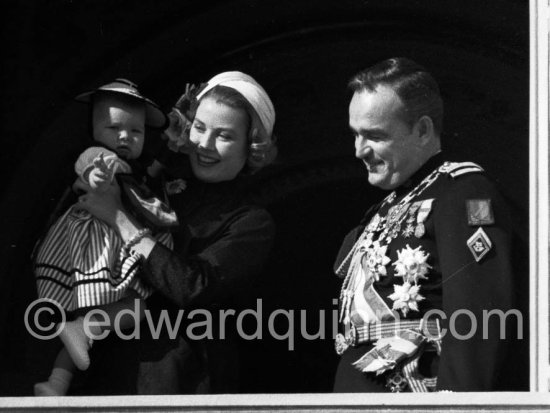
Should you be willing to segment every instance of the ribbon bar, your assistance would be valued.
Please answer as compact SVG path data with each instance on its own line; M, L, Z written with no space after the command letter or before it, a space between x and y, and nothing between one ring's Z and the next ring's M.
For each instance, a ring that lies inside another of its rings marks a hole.
M372 323L360 326L351 327L355 330L351 337L355 339L350 344L354 346L370 342L376 341L380 339L395 336L399 331L406 330L420 330L421 333L429 338L440 338L440 329L437 320L429 320L423 323L423 319L418 319L416 320L392 321Z

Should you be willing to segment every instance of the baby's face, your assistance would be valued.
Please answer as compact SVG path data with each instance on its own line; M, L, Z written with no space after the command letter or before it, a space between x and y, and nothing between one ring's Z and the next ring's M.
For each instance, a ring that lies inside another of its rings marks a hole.
M123 159L136 159L141 155L144 143L145 121L145 107L139 103L129 102L110 96L102 96L94 102L93 115L93 134L94 140L102 143L115 152Z

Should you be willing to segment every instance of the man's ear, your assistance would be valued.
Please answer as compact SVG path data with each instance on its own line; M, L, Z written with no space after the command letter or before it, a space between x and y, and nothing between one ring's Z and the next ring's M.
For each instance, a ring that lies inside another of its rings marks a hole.
M424 115L417 120L415 127L417 131L418 135L419 143L423 146L432 141L432 139L435 135L434 126L432 119L428 116Z

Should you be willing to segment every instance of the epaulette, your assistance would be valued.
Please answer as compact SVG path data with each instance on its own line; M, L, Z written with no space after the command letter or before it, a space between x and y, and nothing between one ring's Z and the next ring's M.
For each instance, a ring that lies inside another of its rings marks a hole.
M484 172L484 169L475 163L471 162L446 162L439 168L439 172L444 173L450 174L452 178L455 178L465 174L472 173L479 173Z

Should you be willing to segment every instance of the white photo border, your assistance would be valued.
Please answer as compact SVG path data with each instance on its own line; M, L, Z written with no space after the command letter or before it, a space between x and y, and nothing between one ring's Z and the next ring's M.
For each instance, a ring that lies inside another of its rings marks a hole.
M41 410L62 411L80 411L84 408L102 412L113 411L218 411L224 410L239 411L378 411L382 409L393 412L402 411L515 411L544 412L550 405L550 335L549 300L550 296L549 277L549 234L550 230L549 203L549 65L549 38L550 0L530 0L530 169L529 173L530 183L529 213L530 239L530 392L478 393L433 393L420 396L416 394L283 394L140 396L77 397L48 398L28 397L16 398L10 397L0 398L0 410L37 411Z
M29 411L47 410L52 411L82 411L83 407L95 412L187 411L202 412L233 411L231 412L274 411L310 412L315 411L372 411L397 412L432 412L437 411L460 412L470 411L499 412L547 412L550 405L550 393L513 392L493 393L443 393L427 393L420 396L413 393L386 393L294 394L202 395L125 396L80 397L70 396L57 398L49 397L33 397L0 399L0 405L9 406L11 411L18 409Z
M546 0L530 0L530 7L530 298L530 377L530 391L535 392L550 392L549 299L550 295L549 284L548 235L550 230L549 223L549 149L548 145L549 129L549 59L549 30L550 2Z

